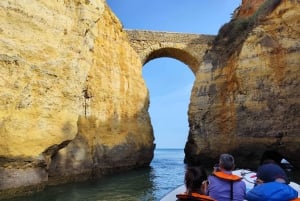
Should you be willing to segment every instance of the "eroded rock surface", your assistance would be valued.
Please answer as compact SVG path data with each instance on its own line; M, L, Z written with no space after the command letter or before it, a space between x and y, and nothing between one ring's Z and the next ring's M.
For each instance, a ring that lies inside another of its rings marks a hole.
M0 2L0 127L0 198L29 192L42 189L44 185L50 183L54 184L76 180L99 177L107 173L149 165L153 156L153 133L148 112L148 93L142 75L142 65L138 56L131 47L119 21L102 0L94 0L88 1L82 0L34 1L30 2L6 0Z
M294 165L300 168L300 161L298 155L300 148L300 92L299 87L300 67L300 6L299 1L290 0L280 1L244 1L233 20L222 28L217 36L213 46L205 56L204 61L197 74L196 81L193 87L189 113L190 131L188 141L185 148L186 162L191 163L213 164L217 162L220 153L229 152L235 155L239 167L257 167L263 152L267 150L275 150L285 156ZM252 11L246 8L247 4L253 2L257 8Z

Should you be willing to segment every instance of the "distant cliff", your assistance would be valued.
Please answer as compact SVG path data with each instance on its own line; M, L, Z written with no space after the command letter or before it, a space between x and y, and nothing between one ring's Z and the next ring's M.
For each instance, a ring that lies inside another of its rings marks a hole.
M207 69L208 65L212 71L206 72L198 71L192 91L191 102L189 108L189 121L190 127L189 138L185 148L186 157L185 162L192 163L212 164L216 162L220 153L227 152L234 154L237 159L238 167L257 167L260 158L265 150L275 150L283 155L296 166L300 168L300 161L298 155L300 148L300 67L300 5L298 0L277 0L253 1L243 0L243 4L234 13L233 19L222 27L211 48L204 57L200 69Z
M114 172L148 165L153 158L154 140L152 128L148 112L148 93L142 75L142 65L136 53L131 47L119 21L106 5L104 1L69 0L47 1L33 1L29 4L24 1L5 0L0 2L0 138L0 198L22 194L42 189L45 185L97 177Z

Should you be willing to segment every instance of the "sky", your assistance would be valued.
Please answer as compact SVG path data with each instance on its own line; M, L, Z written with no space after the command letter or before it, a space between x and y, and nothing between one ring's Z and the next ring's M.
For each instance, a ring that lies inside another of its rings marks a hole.
M130 29L160 31L187 33L216 35L221 27L226 23L230 21L233 11L240 5L242 0L107 0L107 3L114 13L119 18L125 29ZM157 58L149 62L143 66L143 76L150 94L150 106L149 111L154 132L156 148L184 148L188 135L189 130L187 113L190 100L191 90L195 79L194 75L188 66L178 60L170 58Z

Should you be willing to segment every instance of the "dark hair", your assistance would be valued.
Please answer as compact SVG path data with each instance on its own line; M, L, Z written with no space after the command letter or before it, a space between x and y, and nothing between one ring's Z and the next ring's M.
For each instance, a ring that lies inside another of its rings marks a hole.
M234 168L234 163L235 165L234 158L232 155L228 154L224 153L226 154L221 154L220 157L219 161L220 165L220 167L228 171L233 170Z
M207 174L205 170L201 167L197 166L193 166L191 167L187 167L186 170L185 174L185 178L184 183L185 181L186 188L188 192L199 192L201 188L203 181L207 180Z

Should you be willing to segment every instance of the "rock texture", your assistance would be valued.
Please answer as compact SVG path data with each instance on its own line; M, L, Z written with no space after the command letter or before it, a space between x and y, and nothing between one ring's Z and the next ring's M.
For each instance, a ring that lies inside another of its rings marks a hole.
M237 159L238 167L257 167L260 158L265 150L275 150L282 154L296 167L300 167L300 161L298 155L300 148L300 92L299 88L300 82L300 6L299 1L291 0L278 1L274 0L266 1L244 1L242 6L235 13L235 18L221 29L214 42L213 46L204 57L205 57L196 76L196 81L193 88L189 112L190 133L185 149L187 163L194 163L211 164L216 163L220 153L225 152L232 153ZM250 12L246 8L252 2L257 9ZM207 72L201 71L207 66L211 66L211 71Z
M165 56L173 57L186 63L197 76L193 87L189 109L189 117L190 131L185 149L187 163L196 163L209 164L215 163L220 153L229 152L235 155L239 167L256 167L263 152L269 150L277 150L296 166L300 167L299 153L300 149L300 93L299 89L300 63L300 7L299 0L243 0L241 7L237 9L231 22L222 27L217 37L208 36L203 38L194 35L192 42L186 43L187 35L179 35L172 33L155 34L146 32L130 33L124 31L119 21L107 6L104 0L67 0L45 1L4 0L0 2L0 181L0 199L41 190L46 185L100 177L106 174L148 165L153 158L154 140L153 133L148 111L149 102L148 93L142 75L142 65L152 59ZM181 39L180 43L164 40L166 38ZM136 36L141 37L140 44L132 44L137 42Z
M5 0L0 2L0 137L0 198L16 195L42 189L44 185L64 182L81 179L93 178L116 171L144 166L151 162L153 155L154 143L153 133L148 111L148 93L142 75L141 69L142 65L138 56L131 47L119 21L112 13L103 0L74 0L42 1L22 1Z
M252 16L266 0L242 0L241 6L239 7L235 10L233 18L244 18Z
M212 35L196 34L176 33L172 32L165 32L133 30L126 30L131 45L136 51L139 55L141 59L143 65L144 65L151 60L158 58L164 57L168 57L176 59L186 64L191 70L195 75L198 70L199 66L203 61L203 57L208 48L210 47L215 36Z

